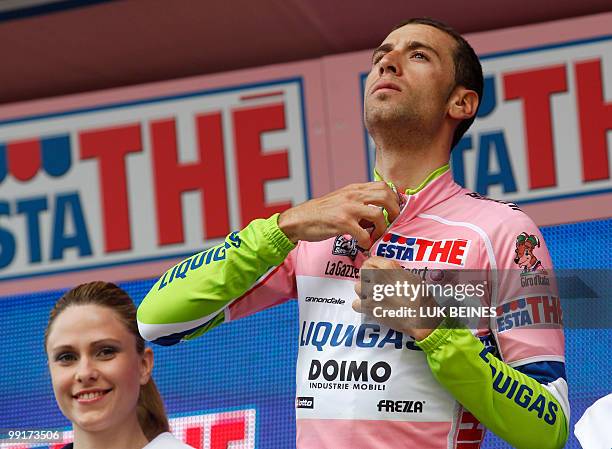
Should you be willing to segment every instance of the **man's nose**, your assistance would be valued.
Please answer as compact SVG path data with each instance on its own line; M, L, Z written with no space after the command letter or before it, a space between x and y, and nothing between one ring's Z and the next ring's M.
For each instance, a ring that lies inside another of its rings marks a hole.
M379 76L382 76L386 73L391 73L397 76L401 75L401 66L398 59L398 55L396 51L392 51L385 54L379 63Z

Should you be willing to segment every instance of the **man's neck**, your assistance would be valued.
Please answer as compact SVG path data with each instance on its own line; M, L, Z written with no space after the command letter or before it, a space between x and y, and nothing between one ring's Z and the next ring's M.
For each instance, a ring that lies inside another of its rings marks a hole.
M448 163L448 150L443 151L432 149L398 149L390 150L383 148L377 147L376 158L376 171L385 181L393 183L399 192L404 192L409 189L416 189L432 172Z
M405 125L400 129L393 130L386 126L381 129L376 127L369 130L376 144L376 171L386 182L392 182L399 192L404 192L409 189L416 189L431 173L449 162L451 138L454 130L450 124L444 124L442 128L433 133L419 132L412 132L409 126Z

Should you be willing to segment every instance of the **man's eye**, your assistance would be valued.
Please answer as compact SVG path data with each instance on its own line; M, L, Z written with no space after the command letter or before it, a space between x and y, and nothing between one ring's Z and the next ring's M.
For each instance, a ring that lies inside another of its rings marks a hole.
M373 65L377 64L381 60L384 55L385 54L380 53L376 55L375 55L373 59Z
M421 59L428 60L427 55L426 57L425 53L417 51L413 53L412 57L414 57L418 59Z

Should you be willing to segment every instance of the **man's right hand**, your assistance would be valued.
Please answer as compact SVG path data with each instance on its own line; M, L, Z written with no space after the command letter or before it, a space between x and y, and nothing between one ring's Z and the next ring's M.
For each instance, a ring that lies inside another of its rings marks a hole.
M321 241L339 235L349 234L357 240L357 244L362 248L369 249L372 243L382 236L387 226L383 212L383 208L387 211L389 220L393 221L399 214L400 210L398 195L384 181L348 185L327 195L303 203L281 213L278 220L279 227L292 242L296 243L300 240L311 241ZM370 236L366 229L374 225L374 230Z

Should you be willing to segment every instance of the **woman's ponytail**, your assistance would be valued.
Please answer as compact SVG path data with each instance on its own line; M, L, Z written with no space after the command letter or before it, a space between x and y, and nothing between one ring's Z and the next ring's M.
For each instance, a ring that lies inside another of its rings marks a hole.
M150 378L147 384L141 387L137 410L139 423L145 435L150 442L152 440L161 433L170 431L164 405L153 378Z

